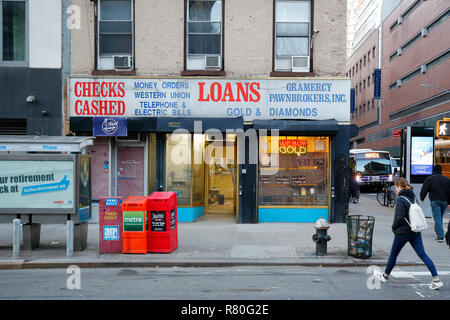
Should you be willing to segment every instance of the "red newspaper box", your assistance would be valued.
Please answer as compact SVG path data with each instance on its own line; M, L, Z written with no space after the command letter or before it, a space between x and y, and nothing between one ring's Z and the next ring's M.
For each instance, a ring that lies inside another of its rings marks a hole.
M176 196L176 192L154 192L148 198L148 208L150 224L150 229L148 233L148 252L157 253L169 253L178 248L177 210Z
M123 214L123 253L147 253L147 232L148 228L147 205L147 198L143 196L133 196L126 199L122 204Z
M123 222L122 207L123 197L118 197L114 198L99 198L99 251L101 254L106 253L122 253L123 246L122 235L122 226Z

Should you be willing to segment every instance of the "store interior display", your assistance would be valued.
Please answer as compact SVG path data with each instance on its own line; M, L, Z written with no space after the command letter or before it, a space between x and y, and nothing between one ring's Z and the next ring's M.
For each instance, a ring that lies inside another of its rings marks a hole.
M329 144L328 137L301 137L291 136L278 138L279 149L272 147L270 137L262 137L260 138L268 140L260 144L260 162L260 205L269 206L328 206L328 168ZM272 163L277 163L273 156L278 156L278 170L274 170ZM279 151L276 153L269 153L274 150Z

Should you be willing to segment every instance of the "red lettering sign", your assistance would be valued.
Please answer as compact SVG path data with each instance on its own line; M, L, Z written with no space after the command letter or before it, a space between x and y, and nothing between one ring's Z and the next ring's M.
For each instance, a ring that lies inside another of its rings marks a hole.
M212 82L208 89L206 82L199 82L199 96L198 101L203 102L211 102L209 101L218 102L259 102L261 98L260 89L260 82L244 82L246 83L238 82L235 83L227 82L224 85L218 82Z
M285 140L279 140L279 146L288 147L306 147L307 145L307 141L305 140L287 139Z

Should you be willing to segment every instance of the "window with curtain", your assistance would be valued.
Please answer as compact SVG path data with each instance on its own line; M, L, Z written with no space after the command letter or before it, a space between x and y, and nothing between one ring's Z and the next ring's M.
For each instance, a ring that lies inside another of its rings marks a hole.
M0 0L1 8L0 22L1 28L1 48L2 52L1 57L1 62L3 63L26 62L26 39L27 35L26 24L26 1L6 1Z
M218 0L187 0L187 47L187 61L186 65L188 70L201 70L211 68L221 68L222 44L222 1Z
M277 0L275 4L275 71L309 72L310 46L310 31L311 27L310 22L311 18L310 11L310 1Z
M133 0L99 0L98 21L98 53L100 60L103 58L111 58L116 55L133 55ZM111 67L105 62L103 63L99 63L99 69L103 69L102 65L108 69Z

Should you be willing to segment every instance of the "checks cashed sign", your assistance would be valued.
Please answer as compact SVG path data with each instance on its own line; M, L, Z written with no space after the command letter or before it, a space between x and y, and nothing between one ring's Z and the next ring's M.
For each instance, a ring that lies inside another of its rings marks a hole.
M180 78L168 79L136 78L82 78L70 77L69 85L70 117L202 117L229 118L242 116L247 122L256 119L305 119L316 120L335 119L339 121L350 121L350 81L346 79L311 78L307 79L260 79L256 78L228 79L221 78L217 79L206 78L202 79Z

